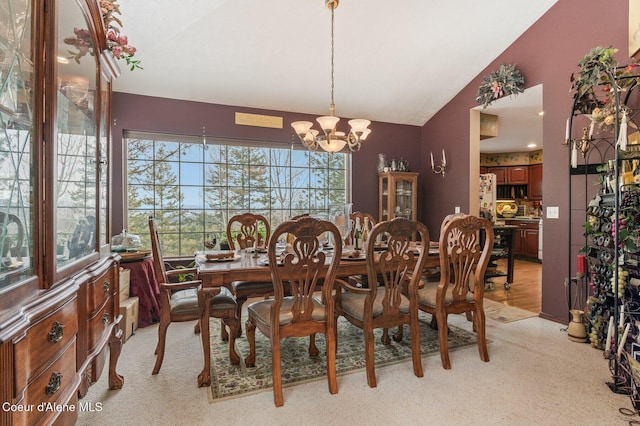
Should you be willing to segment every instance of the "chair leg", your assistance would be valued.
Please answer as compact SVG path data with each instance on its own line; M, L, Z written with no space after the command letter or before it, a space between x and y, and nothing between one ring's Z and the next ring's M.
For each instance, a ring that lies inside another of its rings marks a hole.
M284 402L283 397L282 385L281 368L281 353L280 342L279 338L273 339L272 337L271 341L272 351L272 378L273 384L274 402L277 407L283 406Z
M201 330L200 322L198 321L197 321L194 326L194 334L200 334Z
M364 331L365 343L365 352L366 372L368 385L373 388L377 386L375 372L374 349L374 338L373 329Z
M255 365L256 354L255 353L255 328L256 328L255 324L251 321L251 317L248 318L245 325L246 331L246 337L248 341L249 345L249 355L245 359L245 367L254 367Z
M327 362L327 371L329 390L331 394L335 394L338 392L336 366L336 354L337 342L335 332L335 327L331 326L327 331L325 335L326 342Z
M239 297L236 297L237 306L237 310L236 315L238 320L238 324L242 324L242 310L243 304L247 301L247 297L241 297L243 296ZM242 333L242 327L238 327L237 333L237 337L241 337Z
M438 311L436 314L437 318L438 327L439 347L441 356L441 360L443 368L447 369L451 368L449 357L447 335L448 335L447 316L446 312L442 311Z
M158 330L158 343L156 349L156 361L152 373L154 375L158 373L162 365L164 356L167 330L170 323L170 321L161 321Z
M389 345L391 342L391 340L389 336L389 330L386 328L384 328L383 331L381 338L381 343L382 341L383 345Z
M414 374L418 377L423 377L423 371L421 359L420 337L420 333L418 317L416 312L416 314L411 316L410 325L411 341L412 357L414 370ZM400 329L402 329L404 325L399 325Z
M309 349L308 349L310 357L317 357L319 354L319 350L316 345L315 342L315 333L314 333L309 336Z
M397 342L401 342L403 339L403 324L400 324L396 332L393 336L393 340Z
M489 362L489 357L486 342L486 329L485 331L486 320L484 312L482 308L479 308L474 314L474 323L476 327L477 340L478 344L478 348L480 355L481 360L485 362Z
M224 320L221 319L221 340L225 342L226 342L229 340L229 336L225 326Z

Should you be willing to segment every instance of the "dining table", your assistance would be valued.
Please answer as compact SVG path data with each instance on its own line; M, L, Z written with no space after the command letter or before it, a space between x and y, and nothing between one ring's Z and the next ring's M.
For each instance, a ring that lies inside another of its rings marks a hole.
M237 250L232 257L208 260L205 254L210 252L198 252L195 256L196 265L199 278L202 282L203 289L225 286L229 287L232 281L250 281L263 282L271 280L271 274L266 253L256 253L251 250ZM351 249L345 247L337 272L337 278L345 278L350 276L367 274L367 262L363 255L353 258L346 255ZM209 320L201 321L201 329L203 344L204 363L202 372L198 377L198 386L210 386L210 353ZM429 248L429 253L425 265L425 270L440 267L438 247L432 243ZM232 358L239 359L234 348L230 352Z

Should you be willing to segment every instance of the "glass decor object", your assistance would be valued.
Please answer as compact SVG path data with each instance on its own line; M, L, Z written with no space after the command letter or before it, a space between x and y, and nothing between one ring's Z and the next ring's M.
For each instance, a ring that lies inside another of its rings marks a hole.
M342 244L345 238L350 234L351 228L351 221L350 219L352 207L352 203L346 203L342 204L329 204L329 218L331 222L335 224L338 229L342 238Z

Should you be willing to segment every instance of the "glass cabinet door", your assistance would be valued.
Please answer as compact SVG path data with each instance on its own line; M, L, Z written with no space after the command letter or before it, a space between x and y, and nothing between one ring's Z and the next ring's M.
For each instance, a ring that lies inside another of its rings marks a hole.
M6 0L0 3L0 121L1 125L0 136L0 248L2 256L0 260L0 290L12 284L34 275L33 249L34 245L34 178L32 174L35 160L33 142L34 119L33 112L34 102L33 98L34 74L31 30L32 26L31 2L27 0Z
M414 206L412 202L413 192L413 186L411 181L405 180L399 180L396 182L395 199L395 208L394 217L403 217L411 220Z
M100 93L100 134L98 158L99 184L99 221L98 219L99 235L98 242L100 248L105 247L109 250L108 230L107 223L109 203L108 202L108 172L109 168L108 161L109 157L108 144L108 119L109 83L101 74Z
M96 101L98 97L97 86L97 64L93 49L93 41L87 29L87 23L78 2L56 2L58 22L57 59L57 102L55 138L56 150L55 223L58 267L62 266L97 252L97 191L98 173Z

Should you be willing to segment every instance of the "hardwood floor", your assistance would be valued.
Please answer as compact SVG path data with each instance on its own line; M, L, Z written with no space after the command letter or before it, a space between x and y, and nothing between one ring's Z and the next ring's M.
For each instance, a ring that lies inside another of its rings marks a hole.
M505 290L504 285L506 278L493 278L494 286L494 290L490 291L485 291L484 297L511 306L523 309L537 313L541 313L541 280L542 264L537 262L531 262L516 259L514 269L514 281L509 290ZM506 271L506 259L497 261L499 270Z

